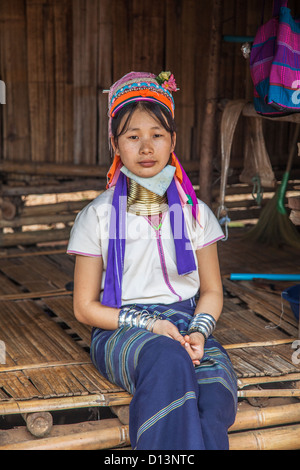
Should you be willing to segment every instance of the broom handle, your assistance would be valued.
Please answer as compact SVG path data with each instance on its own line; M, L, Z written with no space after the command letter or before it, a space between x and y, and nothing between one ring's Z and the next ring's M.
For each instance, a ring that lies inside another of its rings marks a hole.
M294 155L298 137L299 136L300 124L296 124L296 127L295 127L291 145L289 150L289 154L286 169L281 182L278 192L277 208L280 213L282 214L286 214L286 210L284 204L284 199L288 182L289 175L292 165Z
M286 173L289 173L291 169L294 155L297 142L299 134L300 128L300 124L298 123L297 123L295 128L290 149L289 151L289 155L287 164Z

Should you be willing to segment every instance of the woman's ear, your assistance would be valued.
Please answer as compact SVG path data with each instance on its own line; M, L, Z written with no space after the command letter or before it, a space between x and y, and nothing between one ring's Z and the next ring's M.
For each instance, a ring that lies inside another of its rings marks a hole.
M118 147L115 141L114 137L111 137L111 145L113 149L114 153L115 154L119 155Z
M171 153L174 152L176 145L176 139L177 137L176 132L173 132L171 139Z

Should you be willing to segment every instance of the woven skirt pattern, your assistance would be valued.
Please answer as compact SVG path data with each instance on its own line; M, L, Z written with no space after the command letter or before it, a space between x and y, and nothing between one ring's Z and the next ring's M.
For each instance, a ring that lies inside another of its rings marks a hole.
M124 327L113 331L108 331L95 328L92 333L91 358L97 369L110 381L123 388L133 395L130 407L130 437L132 447L136 449L170 449L228 449L227 429L234 422L237 404L237 385L236 376L227 353L213 337L209 337L205 345L204 355L199 366L194 366L188 354L178 341L137 328ZM145 308L154 315L174 323L182 335L187 333L189 324L195 308L195 299L168 305L137 305L136 307Z

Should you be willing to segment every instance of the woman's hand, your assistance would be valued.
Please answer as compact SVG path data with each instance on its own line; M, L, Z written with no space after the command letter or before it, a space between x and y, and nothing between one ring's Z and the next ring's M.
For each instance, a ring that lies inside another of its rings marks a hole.
M200 364L200 360L201 360L204 354L204 347L205 341L204 336L200 333L196 332L191 334L184 337L184 346L191 358L193 363L195 366Z
M204 336L200 333L193 333L190 335L186 335L183 337L179 332L176 326L167 320L157 320L154 325L153 329L153 333L154 333L166 336L179 342L185 348L191 359L194 365L199 365L204 353L204 342L205 344Z
M185 342L184 338L179 332L176 326L169 321L167 320L162 320L158 319L154 324L153 330L152 331L157 334L166 336L170 338L180 342L183 346Z

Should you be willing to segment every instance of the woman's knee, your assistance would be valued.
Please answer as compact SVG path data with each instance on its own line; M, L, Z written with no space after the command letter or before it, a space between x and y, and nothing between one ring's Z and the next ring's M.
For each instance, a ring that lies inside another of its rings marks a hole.
M236 402L231 392L225 388L222 384L218 383L213 383L200 386L198 402L200 414L202 418L209 422L222 423L228 428L234 422L236 411Z
M137 370L142 369L144 374L148 372L152 374L156 370L160 380L174 380L174 377L180 374L181 378L186 373L195 375L194 372L194 366L187 352L179 342L170 338L161 335L156 337L154 340L148 342L142 349L139 355Z

